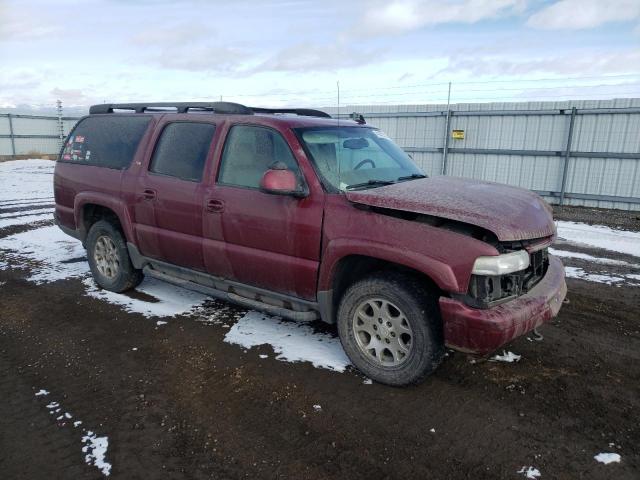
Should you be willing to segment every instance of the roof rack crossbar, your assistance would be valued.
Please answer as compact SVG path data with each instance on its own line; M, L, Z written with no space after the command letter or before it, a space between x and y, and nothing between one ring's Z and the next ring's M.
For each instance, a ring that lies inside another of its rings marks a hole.
M209 111L222 114L240 114L249 115L253 114L252 109L240 104L229 102L156 102L152 103L133 103L111 104L104 104L94 105L90 107L90 114L101 114L112 113L116 110L132 110L139 113L158 111L162 111L162 109L175 108L178 113L185 113L191 109L196 110Z
M288 113L295 114L301 116L306 116L328 118L333 118L325 112L318 110L314 109L300 108L264 108L252 107L253 112L258 113L276 114L283 113Z

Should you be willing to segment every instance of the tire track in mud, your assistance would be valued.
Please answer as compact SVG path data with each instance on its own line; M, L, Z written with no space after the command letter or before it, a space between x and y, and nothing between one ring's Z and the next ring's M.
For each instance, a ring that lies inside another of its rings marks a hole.
M11 357L4 348L0 353L0 396L4 404L3 410L12 414L2 416L0 421L0 470L3 478L11 479L26 478L32 479L51 478L52 472L64 472L64 477L83 479L98 478L93 470L84 464L79 433L72 428L61 428L45 406L47 402L47 397L35 397L36 390L31 384L31 377L21 368L16 368L16 359Z

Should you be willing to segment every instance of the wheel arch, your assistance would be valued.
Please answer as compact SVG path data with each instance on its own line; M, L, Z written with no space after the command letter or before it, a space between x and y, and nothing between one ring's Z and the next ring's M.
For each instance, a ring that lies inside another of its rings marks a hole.
M434 291L439 297L447 292L430 274L408 265L379 256L356 253L351 253L338 258L332 267L328 282L324 284L324 288L319 288L318 295L318 304L322 320L328 323L334 323L338 305L347 288L358 280L379 271L390 271L407 275L416 279L427 289Z
M131 224L126 213L127 211L123 204L119 200L103 195L81 195L76 196L75 207L74 205L76 227L80 238L83 243L85 242L89 231L92 225L100 219L107 219L119 227L127 242L132 238Z

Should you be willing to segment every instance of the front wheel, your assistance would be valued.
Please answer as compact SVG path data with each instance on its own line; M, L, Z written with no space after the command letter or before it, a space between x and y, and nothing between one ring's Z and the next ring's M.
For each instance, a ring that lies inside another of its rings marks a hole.
M421 282L411 276L389 272L380 272L356 283L347 289L338 307L338 331L344 350L357 368L375 381L394 386L401 386L417 383L434 371L441 361L444 353L440 315L436 296L422 286Z
M104 289L119 293L135 287L144 279L141 270L135 269L131 263L124 237L118 228L107 220L101 220L92 225L87 236L86 244L88 261L93 276L97 284Z

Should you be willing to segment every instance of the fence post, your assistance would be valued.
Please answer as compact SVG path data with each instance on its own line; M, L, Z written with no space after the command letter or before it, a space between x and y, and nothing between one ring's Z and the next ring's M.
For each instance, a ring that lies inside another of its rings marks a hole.
M447 109L447 113L445 123L443 143L442 171L442 175L446 175L449 137L450 121L451 115L450 106L451 86L451 82L449 82L448 86Z
M14 133L12 117L12 114L8 114L9 130L11 142L12 151L12 155L15 160L16 154L15 140Z
M572 139L574 124L576 113L576 107L572 107L567 137L566 146L564 154L564 161L559 204L559 205L563 207L566 188L567 175L570 158Z
M57 119L59 136L58 149L59 151L62 147L62 146L64 139L64 127L62 117L62 102L58 98L57 103Z
M451 116L451 112L449 109L447 112L445 124L444 141L443 151L442 170L442 175L446 175L447 171L447 161L448 151L449 135Z

